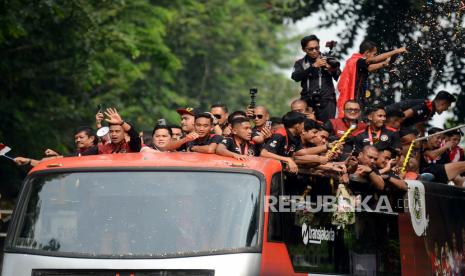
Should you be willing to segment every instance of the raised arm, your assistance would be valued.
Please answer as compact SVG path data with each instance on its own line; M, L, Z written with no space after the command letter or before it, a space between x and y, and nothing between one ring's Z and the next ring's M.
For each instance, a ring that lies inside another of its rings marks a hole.
M382 62L394 55L396 54L400 54L406 52L406 48L404 47L403 47L387 52L383 53L367 59L366 61L368 65L375 64Z
M116 124L121 125L124 131L129 134L130 140L128 144L132 152L139 152L141 149L141 141L137 132L132 125L124 121L119 114L115 108L109 108L105 111L105 115L109 118L105 119L109 124Z

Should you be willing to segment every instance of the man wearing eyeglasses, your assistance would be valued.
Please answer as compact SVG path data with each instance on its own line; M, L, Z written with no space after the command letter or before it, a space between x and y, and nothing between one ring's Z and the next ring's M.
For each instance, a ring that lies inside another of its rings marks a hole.
M330 137L330 141L336 140L342 137L344 134L350 127L353 124L357 126L353 133L365 129L367 125L360 120L361 114L361 107L359 103L355 100L350 100L345 103L344 108L344 118L339 118L331 119L325 123L325 129L329 130Z
M301 82L302 91L301 92L301 98L307 102L315 111L316 119L323 122L335 117L336 107L336 103L335 88L333 83L333 79L337 81L340 74L340 69L331 67L321 55L319 41L318 37L314 35L305 36L301 41L301 46L306 55L295 62L293 72L291 78L297 82Z

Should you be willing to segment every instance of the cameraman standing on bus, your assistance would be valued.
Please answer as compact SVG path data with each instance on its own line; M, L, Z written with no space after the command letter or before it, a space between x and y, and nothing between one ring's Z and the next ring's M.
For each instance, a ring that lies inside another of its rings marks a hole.
M305 36L301 41L302 50L307 54L303 58L296 61L291 78L297 82L301 82L302 91L301 92L301 99L304 100L314 109L317 120L325 122L335 117L336 107L336 101L335 88L333 83L333 79L337 81L341 72L339 67L340 65L338 61L331 57L322 57L320 52L319 39L314 35ZM330 48L334 47L335 42L331 42Z

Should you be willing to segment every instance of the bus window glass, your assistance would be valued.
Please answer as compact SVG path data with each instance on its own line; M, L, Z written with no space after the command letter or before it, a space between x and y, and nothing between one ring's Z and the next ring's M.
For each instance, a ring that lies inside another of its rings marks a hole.
M122 255L129 256L154 256L203 252L214 253L219 250L238 250L257 247L259 230L260 180L254 175L234 173L204 172L145 172L87 172L43 175L32 178L27 185L32 185L23 213L20 217L19 228L13 241L13 248L43 251L52 251L56 254L63 253L86 254L94 256Z

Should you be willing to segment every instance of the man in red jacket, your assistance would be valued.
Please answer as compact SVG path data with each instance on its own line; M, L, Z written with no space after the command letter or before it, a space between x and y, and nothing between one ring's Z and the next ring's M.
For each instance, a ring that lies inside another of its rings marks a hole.
M353 133L362 130L366 128L367 124L360 120L361 114L361 107L359 103L355 100L348 100L344 105L344 118L339 118L331 119L325 123L325 128L329 133L329 141L337 140L343 136L344 134L350 127L353 124L357 126Z
M141 149L141 141L137 132L132 125L123 120L115 108L108 108L104 114L109 118L105 120L108 122L110 130L109 132L111 141L111 143L104 144L100 143L98 146L98 153L101 154L126 153L133 152L139 152ZM129 141L127 141L125 136L126 132L129 137Z

